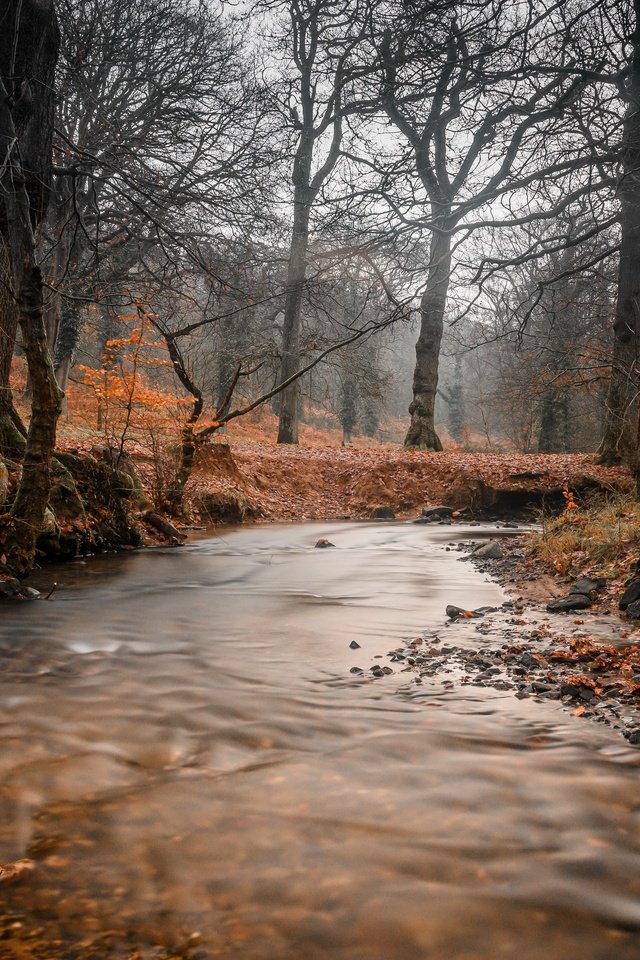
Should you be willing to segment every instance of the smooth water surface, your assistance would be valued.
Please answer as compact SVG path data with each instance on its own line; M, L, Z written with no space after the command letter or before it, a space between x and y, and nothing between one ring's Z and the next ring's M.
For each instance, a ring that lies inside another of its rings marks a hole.
M0 689L3 705L0 759L0 862L31 856L39 866L22 885L1 888L5 908L0 934L0 958L235 958L239 960L575 960L638 960L640 956L640 801L637 752L612 731L575 720L557 704L515 700L511 693L470 686L446 688L439 677L417 686L411 671L364 682L349 668L389 662L375 657L441 623L449 639L482 646L469 624L444 628L444 605L500 604L503 594L444 545L454 537L481 536L482 530L399 524L309 524L228 531L177 549L90 560L42 571L41 581L61 581L51 601L2 607L0 626ZM335 549L313 549L319 536L335 542Z

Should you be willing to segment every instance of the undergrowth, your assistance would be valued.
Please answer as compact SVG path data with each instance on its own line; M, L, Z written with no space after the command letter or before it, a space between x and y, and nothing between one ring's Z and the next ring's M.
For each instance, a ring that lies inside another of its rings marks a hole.
M532 554L550 569L561 575L572 575L587 570L613 578L619 575L622 568L627 566L630 555L637 552L640 539L640 503L629 496L620 496L597 506L582 508L577 505L570 493L566 493L566 508L558 518L542 517L540 522L542 529L532 534L529 543Z

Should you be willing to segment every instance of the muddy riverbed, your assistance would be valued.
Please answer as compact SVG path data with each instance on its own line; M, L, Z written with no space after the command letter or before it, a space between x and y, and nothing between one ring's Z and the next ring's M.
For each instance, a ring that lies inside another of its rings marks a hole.
M294 960L567 960L638 960L640 925L639 751L611 727L578 721L562 702L515 698L512 690L458 682L440 672L420 675L386 654L439 631L451 647L478 647L477 623L445 624L445 605L501 606L507 595L446 544L495 531L398 524L322 523L223 531L180 548L82 561L40 573L40 586L60 580L52 601L3 606L0 628L0 689L2 700L0 807L0 863L27 857L36 865L20 884L1 887L0 957L54 960L58 958ZM394 671L371 681L350 671L377 663ZM335 543L334 549L314 549L321 536Z

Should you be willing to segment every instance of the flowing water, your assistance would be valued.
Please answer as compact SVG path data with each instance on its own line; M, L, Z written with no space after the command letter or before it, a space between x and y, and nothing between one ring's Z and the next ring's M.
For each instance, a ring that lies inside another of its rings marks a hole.
M376 681L350 674L350 667L389 663L374 657L443 622L447 602L469 607L502 602L501 590L445 549L452 528L393 524L307 524L226 531L183 547L79 562L39 574L43 585L54 576L62 583L50 602L3 606L0 624L0 687L3 704L0 761L0 862L31 856L38 866L20 885L1 887L0 957L36 959L227 957L243 960L632 960L640 958L640 803L637 753L614 732L573 718L558 704L523 701L488 688L445 686L440 678L418 685L402 670ZM471 625L446 628L450 639L480 645ZM336 549L313 549L319 536L333 540ZM480 532L454 529L462 537Z

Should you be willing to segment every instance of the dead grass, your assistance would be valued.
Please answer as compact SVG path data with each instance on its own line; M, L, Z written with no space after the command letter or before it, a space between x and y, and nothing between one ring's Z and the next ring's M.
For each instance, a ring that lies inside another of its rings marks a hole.
M541 518L542 530L531 535L528 545L532 555L549 569L562 576L568 576L587 571L612 578L619 576L622 569L627 567L631 558L635 559L640 541L640 504L629 497L619 497L596 507L585 509L578 508L569 510L557 518Z

